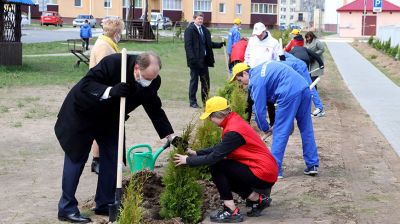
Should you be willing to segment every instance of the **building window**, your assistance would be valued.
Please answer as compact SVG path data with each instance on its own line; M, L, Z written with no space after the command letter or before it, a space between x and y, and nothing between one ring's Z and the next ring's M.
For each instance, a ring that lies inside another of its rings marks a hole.
M291 0L290 3L290 4L294 5L292 4L296 4L296 0Z
M74 2L74 6L78 7L82 7L82 0L75 0Z
M221 13L225 13L225 3L220 3L219 6L219 12Z
M290 20L293 20L294 16L292 14L290 17Z
M107 8L111 8L112 6L112 0L104 0L104 7Z
M298 21L303 21L303 13L299 13L298 16Z
M281 4L286 4L286 0L281 0Z
M251 6L251 13L254 14L277 14L277 6L276 4L258 3L252 3Z
M236 14L242 14L242 4L236 4Z
M142 5L142 0L135 0L135 8L142 8L143 4Z
M168 10L182 10L182 0L163 0L163 9Z
M194 11L209 12L211 11L211 0L195 0L194 5Z

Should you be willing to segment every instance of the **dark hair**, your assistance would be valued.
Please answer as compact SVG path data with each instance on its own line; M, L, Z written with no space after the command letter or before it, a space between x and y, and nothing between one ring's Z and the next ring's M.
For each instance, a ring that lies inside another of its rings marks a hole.
M193 19L196 19L198 17L203 17L204 19L204 15L203 12L195 12L193 16Z
M139 69L142 70L144 70L148 68L153 61L154 60L156 60L156 62L159 66L160 71L162 66L160 57L155 53L153 52L145 52L141 54L136 58L136 60L135 64L139 65Z
M312 40L317 38L315 34L311 31L310 31L305 34L305 38L310 37L311 37Z

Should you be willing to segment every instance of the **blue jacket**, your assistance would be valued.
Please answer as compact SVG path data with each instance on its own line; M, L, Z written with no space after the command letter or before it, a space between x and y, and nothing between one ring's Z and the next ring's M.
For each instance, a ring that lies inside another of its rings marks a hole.
M297 72L290 67L278 61L269 61L255 67L250 70L249 88L251 93L251 97L254 101L253 110L255 113L255 120L260 130L265 131L269 130L269 125L266 119L267 115L267 102L277 103L278 107L287 103L295 97L299 95L304 89L308 88L308 85L304 78L300 76Z
M305 62L297 58L291 54L286 52L284 53L286 60L281 62L291 67L303 77L309 85L313 82L312 81L310 77L310 74L308 70L307 66Z
M240 40L241 36L239 29L240 28L236 25L234 25L230 30L228 36L227 50L227 54L230 55L232 51L232 46L237 42Z
M92 36L91 28L89 24L85 24L81 26L80 31L80 37L83 38L91 38Z

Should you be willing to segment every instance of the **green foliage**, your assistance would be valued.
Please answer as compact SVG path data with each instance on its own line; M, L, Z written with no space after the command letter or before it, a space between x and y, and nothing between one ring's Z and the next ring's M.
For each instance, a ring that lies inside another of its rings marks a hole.
M227 99L229 99L232 93L236 87L235 83L237 82L233 82L231 83L225 83L225 84L222 88L218 89L217 94L219 96L223 97Z
M185 166L180 166L176 167L173 158L176 153L185 154L185 149L180 145L171 152L168 165L167 165L163 181L165 187L160 199L161 208L160 215L164 218L168 218L181 217L185 223L198 223L202 218L202 213L201 208L203 203L201 186L195 181L192 168ZM184 132L182 136L183 140L188 141L190 140L190 133L192 132L194 124L189 124Z
M368 40L368 44L372 46L372 45L374 41L374 40L373 36L370 36Z
M247 103L247 99L248 93L242 88L238 84L232 93L231 97L229 99L230 104L232 111L233 111L239 114L242 118L246 120L249 115L246 113Z
M373 45L374 47L375 48L379 50L383 49L382 48L382 44L380 40L375 40Z
M393 48L390 48L389 52L390 56L393 56L391 57L396 58L396 56L398 53L399 45L397 45Z
M139 172L132 176L126 189L124 195L122 203L122 207L118 219L118 224L138 224L143 223L143 205L142 207L143 201L143 188L144 184L149 177L143 172Z
M391 43L391 39L390 37L388 41L384 41L383 44L382 49L385 53L389 53Z
M378 57L375 55L371 55L370 58L372 59L376 59Z

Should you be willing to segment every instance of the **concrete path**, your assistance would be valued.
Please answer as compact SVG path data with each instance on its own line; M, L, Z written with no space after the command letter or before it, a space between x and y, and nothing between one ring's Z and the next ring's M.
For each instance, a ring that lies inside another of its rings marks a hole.
M325 41L330 52L345 82L360 104L369 115L394 149L400 156L400 88L396 85L359 53L345 41L335 41L331 39Z

